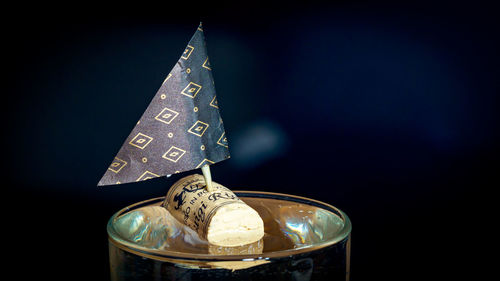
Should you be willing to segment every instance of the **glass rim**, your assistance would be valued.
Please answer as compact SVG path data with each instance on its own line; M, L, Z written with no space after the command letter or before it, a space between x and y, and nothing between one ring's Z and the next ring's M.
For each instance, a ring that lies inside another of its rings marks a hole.
M324 210L329 211L340 217L345 222L340 231L332 238L328 240L308 246L285 250L268 252L259 254L233 255L217 255L194 253L187 253L165 250L152 249L138 245L124 239L114 230L113 225L114 220L120 215L128 211L156 202L162 202L165 197L157 197L134 203L116 212L109 220L107 225L108 241L123 250L141 256L153 259L170 261L174 260L197 261L250 261L265 260L284 257L311 252L322 249L340 242L347 238L350 234L352 226L349 218L343 211L329 204L317 200L299 196L287 194L271 192L238 190L233 192L239 197L244 197L276 199L300 203L318 207Z

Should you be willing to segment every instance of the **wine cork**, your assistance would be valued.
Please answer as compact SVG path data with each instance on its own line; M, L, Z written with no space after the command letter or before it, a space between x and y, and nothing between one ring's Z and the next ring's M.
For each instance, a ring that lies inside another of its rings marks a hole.
M211 244L219 246L232 247L253 243L261 239L264 235L264 227L263 222L258 213L242 201L229 189L213 181L213 189L209 192L205 187L205 181L203 176L195 174L183 178L178 181L171 187L166 196L163 206L178 220L185 225L196 231L200 238L206 240Z
M208 250L209 254L214 255L243 255L262 254L264 245L263 238L261 238L261 239L255 242L249 244L238 246L233 247L229 247L219 246L211 244L208 245Z
M264 245L263 238L257 241L250 244L240 246L232 247L227 247L217 246L210 244L208 250L209 254L218 256L223 255L249 255L262 254ZM253 260L251 261L229 261L211 262L207 264L213 268L221 268L228 269L233 271L252 267L270 262L266 260Z
M187 268L192 269L201 269L205 270L209 268L214 269L227 269L233 271L250 268L271 262L265 259L249 259L245 260L227 261L227 260L203 262L204 261L196 261L196 263L184 263L181 261L175 261L177 265ZM228 255L232 256L239 255L257 255L263 253L264 242L263 238L259 240L250 244L240 246L232 247L226 247L209 244L208 249L208 254L216 256L224 256Z

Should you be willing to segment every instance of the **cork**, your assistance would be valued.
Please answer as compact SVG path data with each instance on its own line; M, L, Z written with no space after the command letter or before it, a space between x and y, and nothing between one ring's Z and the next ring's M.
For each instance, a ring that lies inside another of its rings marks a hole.
M208 250L209 254L214 255L243 255L262 254L264 245L263 238L261 238L261 239L255 242L248 244L239 246L229 247L218 246L211 244L208 245Z
M257 212L242 201L229 189L213 181L213 189L209 192L205 187L205 182L204 177L198 174L194 174L183 178L174 183L167 194L163 205L176 219L185 225L196 231L199 237L216 246L233 247L249 244L259 241L264 235L264 227L263 222Z
M184 263L181 261L176 261L177 265L185 268L194 269L202 269L206 270L207 268L218 269L227 269L233 271L250 268L271 262L265 259L247 259L249 260L225 261L227 260L203 262L199 261L195 263ZM264 243L263 239L258 240L258 241L245 245L238 246L234 247L228 247L216 246L209 243L208 252L209 254L217 256L232 255L249 255L262 254L263 252Z

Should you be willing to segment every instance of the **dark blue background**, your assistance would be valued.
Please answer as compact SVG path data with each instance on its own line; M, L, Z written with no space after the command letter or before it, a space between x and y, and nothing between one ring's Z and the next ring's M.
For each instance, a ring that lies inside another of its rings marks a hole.
M381 279L385 280L476 278L487 268L478 251L486 247L493 199L488 193L498 187L498 128L496 119L498 84L498 21L493 7L479 3L435 3L417 1L403 3L375 3L347 2L270 5L252 3L200 6L206 10L184 4L160 8L140 6L116 7L82 7L44 13L19 9L16 21L5 23L4 66L5 73L3 148L5 192L4 201L17 203L15 215L9 217L15 225L7 236L19 247L12 259L20 276L35 278L76 276L85 279L107 280L108 268L106 222L114 212L131 203L165 194L170 184L185 174L134 184L97 188L97 183L123 142L184 49L199 21L203 21L219 102L229 141L232 158L211 167L214 180L232 189L262 190L294 194L325 201L345 211L353 222L352 243L352 280Z

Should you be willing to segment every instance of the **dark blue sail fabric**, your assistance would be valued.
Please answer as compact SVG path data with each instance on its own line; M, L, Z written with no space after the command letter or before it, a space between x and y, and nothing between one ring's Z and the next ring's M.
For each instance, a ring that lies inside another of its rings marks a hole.
M222 120L220 116L212 74L212 69L209 62L202 25L200 24L180 58L166 78L137 124L123 144L104 175L98 185L110 185L140 181L190 170L215 163L230 158L228 145Z

